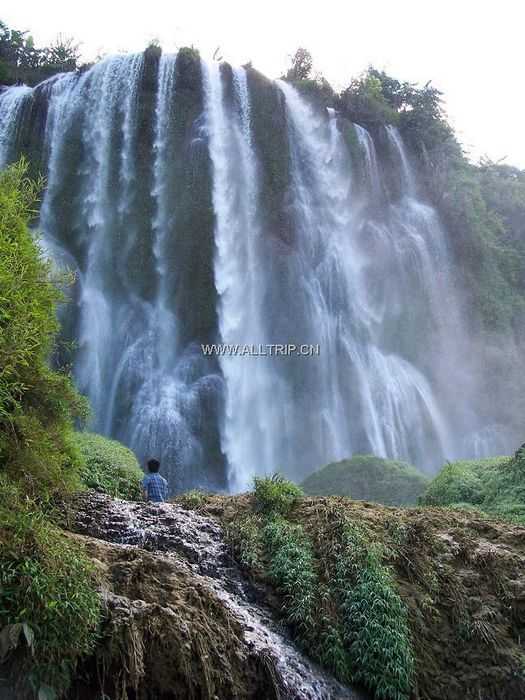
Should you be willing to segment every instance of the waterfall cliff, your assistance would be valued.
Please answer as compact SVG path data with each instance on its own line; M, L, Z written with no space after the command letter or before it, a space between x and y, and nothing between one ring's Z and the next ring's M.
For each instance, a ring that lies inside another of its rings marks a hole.
M269 81L252 69L205 63L186 48L175 55L141 54L109 57L83 72L58 75L32 89L17 85L0 92L0 168L24 154L47 180L37 224L45 250L57 264L77 273L70 304L60 310L64 337L74 343L70 358L78 388L91 399L94 430L119 438L141 456L160 455L175 490L191 487L238 490L246 487L254 474L281 470L296 480L328 462L365 452L407 460L431 472L447 459L493 454L511 447L496 428L497 414L476 418L473 398L479 390L469 371L468 339L464 337L461 299L454 281L455 265L447 232L422 190L410 152L395 127L378 127L372 131L310 103L289 83ZM259 347L278 344L317 345L318 353L309 356L250 354L205 355L202 344Z

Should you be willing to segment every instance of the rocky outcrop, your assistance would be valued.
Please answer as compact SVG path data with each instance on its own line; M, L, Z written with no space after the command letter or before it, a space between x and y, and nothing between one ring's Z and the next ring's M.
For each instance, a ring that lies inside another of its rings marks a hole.
M144 700L176 698L292 698L298 700L312 700L334 698L361 698L360 694L337 683L300 653L274 618L274 613L261 602L261 591L243 577L230 555L219 524L212 518L186 510L179 505L133 503L111 499L101 494L89 493L77 498L74 525L97 569L105 608L105 619L96 653L85 662L68 697L80 700L103 697Z

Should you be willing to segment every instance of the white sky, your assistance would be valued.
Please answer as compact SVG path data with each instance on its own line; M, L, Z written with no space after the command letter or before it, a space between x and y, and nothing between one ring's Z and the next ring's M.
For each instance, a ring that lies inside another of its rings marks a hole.
M370 64L383 69L400 79L423 83L429 80L445 93L447 112L463 143L474 159L482 155L525 168L525 140L523 133L525 106L525 3L521 0L382 0L326 0L313 3L306 0L267 0L262 2L227 0L88 0L2 0L0 18L13 28L30 30L38 46L49 43L60 33L73 36L80 42L83 58L88 61L101 53L142 50L152 38L158 38L166 51L193 44L204 58L210 58L218 45L225 60L238 65L251 60L254 66L270 77L277 77L287 66L290 55L301 45L312 52L315 67L336 87L341 87Z

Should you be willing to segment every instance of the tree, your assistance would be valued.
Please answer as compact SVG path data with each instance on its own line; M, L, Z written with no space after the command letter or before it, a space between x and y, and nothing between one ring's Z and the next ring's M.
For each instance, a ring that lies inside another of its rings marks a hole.
M292 64L284 77L286 80L295 81L307 80L311 78L313 64L312 57L309 51L303 48L298 48L291 60Z
M64 69L71 70L76 68L79 60L79 45L74 43L73 37L64 37L60 33L54 43L50 47L46 49L46 63L52 65L59 66Z

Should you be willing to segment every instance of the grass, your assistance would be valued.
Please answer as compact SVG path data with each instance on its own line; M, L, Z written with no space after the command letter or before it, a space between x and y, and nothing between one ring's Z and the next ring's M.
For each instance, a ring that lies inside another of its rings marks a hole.
M428 482L428 478L408 463L384 459L371 455L355 455L350 459L330 464L307 477L302 484L303 491L310 495L338 495L347 496L357 500L373 501L387 505L411 505L416 503L419 496L423 493Z
M96 434L85 432L79 432L74 434L74 442L82 457L82 463L80 474L83 483L90 488L102 491L114 497L131 500L138 500L141 496L141 483L144 475L133 452L117 441Z
M279 513L283 515L287 514L303 493L302 489L292 482L286 479L281 474L275 474L270 477L255 477L254 482L254 492L258 510L265 513Z
M373 544L363 529L356 526L340 508L325 510L326 520L312 531L308 522L298 522L295 515L303 499L297 486L280 476L256 479L251 509L241 517L232 519L226 530L236 558L246 571L274 586L281 602L281 612L294 638L307 653L345 683L357 683L367 687L378 697L387 700L407 700L412 687L414 663L406 608L397 591L395 580L389 567L383 560L386 556L383 549Z
M9 660L15 681L25 679L40 697L54 697L67 689L79 659L91 651L96 641L100 614L100 603L93 578L93 569L80 546L65 536L44 514L38 504L24 496L5 476L0 476L0 623L3 658Z
M459 461L446 464L440 472L430 484L420 500L421 504L470 509L475 508L482 512L518 523L525 524L525 451L522 447L513 457L498 457L479 460Z
M341 542L342 548L335 564L335 586L339 598L344 640L349 650L349 660L352 670L352 679L364 685L373 691L376 698L390 698L394 700L402 700L409 697L413 679L414 665L407 611L396 589L396 585L390 568L383 563L382 548L370 543L363 529L348 520L342 524Z

